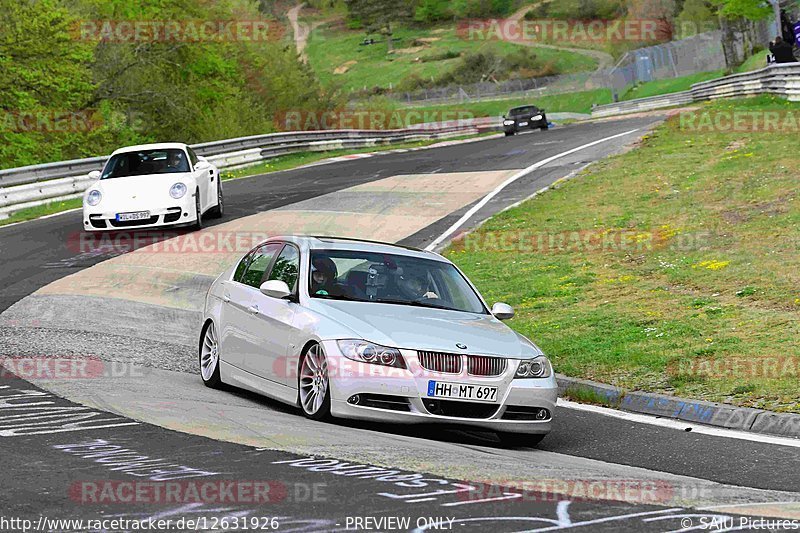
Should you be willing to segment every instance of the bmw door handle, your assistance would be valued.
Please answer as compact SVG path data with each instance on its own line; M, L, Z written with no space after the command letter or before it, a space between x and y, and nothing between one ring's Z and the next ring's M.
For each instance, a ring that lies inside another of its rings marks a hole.
M259 309L257 305L253 305L253 306L248 307L248 312L254 315L259 313Z
M223 295L223 300L225 303L229 303L231 302L231 298L230 295L226 294Z

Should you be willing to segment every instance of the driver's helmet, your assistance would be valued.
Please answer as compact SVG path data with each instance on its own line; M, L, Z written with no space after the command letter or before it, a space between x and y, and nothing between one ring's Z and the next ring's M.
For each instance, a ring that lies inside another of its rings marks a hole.
M329 257L321 256L317 256L312 259L311 270L311 294L316 294L318 291L323 290L331 284L333 280L337 278L337 269L335 264Z

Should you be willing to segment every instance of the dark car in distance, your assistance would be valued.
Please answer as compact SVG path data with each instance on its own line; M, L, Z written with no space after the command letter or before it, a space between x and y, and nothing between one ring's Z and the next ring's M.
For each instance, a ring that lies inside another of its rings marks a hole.
M508 114L503 116L503 123L504 131L506 136L511 136L518 133L535 129L539 129L543 131L549 128L545 110L532 105L517 107L510 110Z

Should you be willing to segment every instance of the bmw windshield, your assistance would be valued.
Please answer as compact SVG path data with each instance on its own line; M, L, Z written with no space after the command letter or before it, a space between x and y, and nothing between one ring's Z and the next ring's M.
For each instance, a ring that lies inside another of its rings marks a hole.
M311 267L309 285L310 296L316 298L405 305L452 310L472 313L489 314L481 300L460 272L451 263L401 255L356 251L335 251L313 250L311 254Z
M515 116L513 117L521 116L534 115L539 113L539 109L534 106L527 106L525 107L515 108L510 111L510 116Z
M150 150L142 150L122 153L112 156L104 168L101 179L106 179L135 176L186 172L190 170L186 155L182 149L154 149Z

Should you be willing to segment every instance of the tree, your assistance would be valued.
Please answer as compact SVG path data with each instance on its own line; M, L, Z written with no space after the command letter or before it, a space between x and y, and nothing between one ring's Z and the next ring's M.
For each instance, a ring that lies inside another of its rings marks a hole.
M713 13L707 0L686 0L680 13L677 19L677 37L682 39L688 37L701 33L719 28L718 17Z
M773 8L769 3L762 0L712 0L717 7L722 31L722 43L727 65L732 67L741 63L753 50L753 42L746 43L742 48L745 55L739 53L739 49L736 45L737 40L744 38L749 41L747 32L753 28L751 22L765 19L773 14Z
M746 18L753 21L761 20L769 16L773 13L773 8L769 3L762 0L712 0L714 4L719 7L719 14L729 19L736 18Z
M387 47L390 53L393 49L393 24L409 19L412 13L412 4L406 0L346 0L346 4L350 17L360 22L368 34L375 33L385 36L387 40Z

